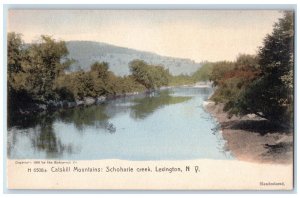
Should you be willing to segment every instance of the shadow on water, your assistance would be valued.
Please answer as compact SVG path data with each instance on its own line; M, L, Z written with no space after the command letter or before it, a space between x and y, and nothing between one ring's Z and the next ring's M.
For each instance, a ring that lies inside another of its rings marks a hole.
M130 114L132 118L137 119L143 119L145 118L157 110L165 106L184 102L192 98L193 97L174 96L170 96L171 92L167 90L166 91L153 93L143 98L135 99L134 101L135 105L132 106Z
M15 146L18 137L25 136L30 140L30 143L33 148L38 151L42 151L46 154L47 158L57 158L63 154L66 153L70 154L74 153L74 145L70 144L63 144L59 136L57 136L55 132L53 127L55 122L60 121L65 123L72 124L77 128L79 132L83 132L85 127L92 126L96 127L97 129L101 128L110 133L114 133L116 129L113 124L108 122L109 118L105 112L105 105L101 105L97 106L81 107L70 109L63 109L52 112L45 112L28 116L18 115L9 116L12 120L8 123L14 123L15 125L9 125L8 135L10 140L8 143L8 156L10 156L11 150Z
M86 127L90 126L94 126L99 129L100 128L107 129L107 131L112 133L116 131L111 129L114 127L107 127L111 125L108 121L110 117L106 114L105 109L106 109L106 105L97 105L99 106L94 105L96 106L82 107L78 107L61 112L57 120L65 123L69 123L74 125L79 131L83 131Z
M33 128L39 126L53 125L54 122L60 121L65 123L72 124L79 130L82 131L86 127L90 126L94 126L99 128L109 126L107 122L110 118L106 113L106 105L93 105L95 106L82 107L78 107L70 109L62 109L55 111L49 111L35 114L27 115L16 115L10 116L11 120L9 122L9 128L14 127L20 129L26 129ZM39 129L43 131L43 128Z
M16 132L17 128L12 128L9 132L8 136L10 137L10 142L8 142L8 155L9 157L12 151L12 150L16 143L18 139L19 138L23 138L25 135L29 140L30 142L28 146L32 146L35 150L44 152L47 158L57 158L63 154L63 153L67 153L72 154L74 149L72 144L63 144L57 136L54 131L53 126L53 122L45 122L36 125L34 127L22 130L21 134Z
M48 158L54 158L58 157L64 153L66 152L70 154L73 153L73 145L71 144L66 144L68 145L62 144L62 143L57 137L54 132L52 124L47 124L45 125L39 125L41 126L35 128L33 132L37 135L32 136L32 144L37 150L44 151L46 154Z

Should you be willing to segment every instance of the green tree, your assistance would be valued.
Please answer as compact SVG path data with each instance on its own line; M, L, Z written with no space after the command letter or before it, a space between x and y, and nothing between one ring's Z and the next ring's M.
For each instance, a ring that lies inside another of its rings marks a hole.
M22 69L21 67L23 55L23 50L24 44L21 38L21 34L17 34L13 32L9 33L8 33L7 39L8 45L7 51L8 59L8 77L9 83L12 83L14 74L19 73Z
M24 77L22 67L24 56L24 42L22 41L21 34L17 34L13 32L9 33L8 32L7 39L7 80L8 98L7 98L9 115L10 115L22 105L23 102L30 100L30 98L26 91L24 90L25 86L22 82L24 82ZM22 100L18 99L22 97Z
M108 63L104 62L100 63L98 62L94 62L96 63L92 64L90 74L93 80L94 88L94 95L96 95L98 96L107 94L108 90L109 76L110 75L108 70L109 66Z
M63 74L65 69L71 64L71 60L67 59L68 51L64 41L56 41L48 36L41 36L41 40L37 43L31 44L27 50L27 54L26 61L24 61L23 68L24 73L28 74L26 81L26 86L28 91L32 96L33 98L41 101L45 101L51 99L58 99L59 97L55 91L55 82L59 75Z
M242 54L237 57L235 62L231 63L221 62L213 66L212 74L215 76L210 77L215 80L213 84L218 86L215 92L212 96L211 99L217 102L225 103L224 110L228 112L229 118L233 115L240 115L244 113L240 105L240 100L241 96L244 92L258 75L259 73L257 57L255 56Z
M195 72L194 72L192 76L193 80L197 82L198 81L207 81L209 80L209 76L210 76L212 72L213 64L211 63L205 63L204 65Z
M77 71L79 72L74 72L70 74L63 76L60 80L62 81L60 89L68 90L66 91L69 92L74 96L74 99L82 99L85 97L95 97L96 95L95 91L94 90L94 82L92 77L90 73L82 71Z
M170 74L168 69L165 69L161 66L151 66L151 67L150 71L152 76L153 76L154 83L152 84L154 84L154 88L160 88L160 87L168 85L169 81L169 78Z
M9 111L13 111L34 106L39 103L44 103L51 99L52 100L58 100L62 98L61 96L65 97L66 93L64 90L60 90L58 81L60 77L65 75L64 70L73 62L67 58L68 51L64 42L62 41L57 41L47 36L41 36L41 38L38 42L31 44L24 44L20 34L12 32L7 34L8 46L8 101Z
M293 115L293 80L294 58L294 16L293 12L285 12L283 17L275 24L272 34L267 36L264 41L263 45L260 49L258 56L259 62L259 68L261 71L259 78L253 82L249 89L245 90L244 96L241 100L241 103L245 112L255 113L260 116L276 122L287 122L292 121Z
M183 85L192 84L196 83L196 80L192 77L190 75L180 74L181 75L173 76L171 75L169 79L169 85L174 86L178 86Z
M168 85L169 77L170 75L168 70L163 68L162 66L150 65L149 65L145 62L141 60L134 60L129 63L129 64L132 75L136 81L144 86L148 89L153 89L158 88L162 86Z
M223 83L224 79L225 78L223 78L226 73L233 70L234 68L234 64L235 63L226 61L222 61L220 62L214 63L212 69L211 73L209 77L209 80L212 81L214 86L217 86Z

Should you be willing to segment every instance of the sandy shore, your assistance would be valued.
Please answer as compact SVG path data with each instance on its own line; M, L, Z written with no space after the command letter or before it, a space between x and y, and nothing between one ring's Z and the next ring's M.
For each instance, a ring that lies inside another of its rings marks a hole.
M241 118L235 116L229 119L223 109L223 105L221 104L215 105L215 103L211 101L206 101L204 104L205 109L215 117L219 123L221 128L223 137L226 141L226 150L228 150L239 160L251 162L279 164L292 164L293 160L293 132L286 129L282 129L273 125L266 120L259 118L254 115L248 115Z

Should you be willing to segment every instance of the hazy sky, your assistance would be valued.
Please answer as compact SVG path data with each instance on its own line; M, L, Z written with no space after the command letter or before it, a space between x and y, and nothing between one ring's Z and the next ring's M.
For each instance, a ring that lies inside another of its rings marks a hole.
M73 40L86 40L103 42L125 47L152 52L162 55L192 59L198 61L206 60L210 61L227 60L234 60L239 53L245 53L254 54L262 43L263 39L267 33L271 33L273 24L283 13L277 11L257 10L240 11L200 10L10 10L8 18L8 31L14 31L23 34L23 38L27 43L37 39L39 35L43 34L52 35L54 39Z

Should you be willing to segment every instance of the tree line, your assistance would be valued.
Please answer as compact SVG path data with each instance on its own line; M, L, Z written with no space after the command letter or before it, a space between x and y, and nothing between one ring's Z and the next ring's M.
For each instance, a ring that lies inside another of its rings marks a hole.
M92 64L89 71L67 72L71 64L75 61L68 58L68 50L64 41L58 41L48 36L42 35L39 40L31 44L26 44L22 39L22 35L12 32L8 34L8 91L8 107L9 111L18 111L21 109L27 109L37 104L46 104L50 101L54 102L66 100L71 101L82 100L86 97L113 96L126 93L137 92L156 89L169 84L180 77L173 76L161 65L151 65L141 60L134 60L129 63L131 74L127 76L116 76L113 72L109 71L109 64L105 62L96 62Z
M109 69L108 63L102 62L95 62L91 67L91 71L80 71L69 73L65 71L74 61L67 58L68 52L64 41L56 41L50 37L46 36L41 36L41 40L36 43L28 45L24 44L20 34L12 33L8 33L8 94L9 108L19 108L27 106L33 103L45 103L50 100L54 101L67 100L69 101L80 100L86 97L94 97L121 94L149 89L155 89L168 84L168 80L170 75L168 70L164 69L162 66L150 65L140 60L133 60L130 64L131 75L122 77L114 75Z
M292 12L285 12L283 17L274 25L272 34L266 36L261 47L256 55L241 55L233 62L219 62L214 64L209 78L217 88L211 99L217 102L221 102L225 104L224 109L229 116L238 115L255 114L260 117L265 118L273 122L291 125L293 121L294 100L293 95L294 86L293 88L294 52L294 16Z

